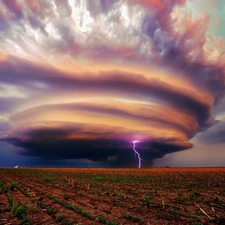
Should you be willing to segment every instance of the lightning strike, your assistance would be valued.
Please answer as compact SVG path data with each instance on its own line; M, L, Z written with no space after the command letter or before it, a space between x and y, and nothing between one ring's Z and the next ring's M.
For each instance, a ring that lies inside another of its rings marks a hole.
M134 145L138 142L137 141L133 141L133 151L136 153L134 154L138 156L138 168L141 168L141 164L142 158L141 159L140 155L136 150L136 145Z

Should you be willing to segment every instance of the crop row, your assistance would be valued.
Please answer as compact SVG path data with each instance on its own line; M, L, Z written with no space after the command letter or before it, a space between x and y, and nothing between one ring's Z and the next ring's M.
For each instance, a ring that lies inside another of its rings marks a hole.
M136 223L147 224L148 222L157 221L161 223L171 221L170 224L202 224L207 223L220 224L224 222L225 204L223 200L225 195L224 177L224 172L200 172L196 173L190 172L154 172L143 170L129 172L121 171L100 170L95 171L91 170L76 170L72 171L19 169L19 170L0 170L1 173L10 184L9 190L16 189L28 198L32 199L43 210L55 220L58 222L67 222L67 215L63 215L60 211L68 210L80 215L83 220L89 220L89 224L93 223L114 224L129 224ZM55 207L50 207L53 203ZM13 184L14 188L10 189Z

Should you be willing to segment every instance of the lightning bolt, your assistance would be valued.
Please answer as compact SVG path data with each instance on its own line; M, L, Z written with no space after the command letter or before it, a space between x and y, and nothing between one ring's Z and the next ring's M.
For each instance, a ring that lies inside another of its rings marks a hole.
M142 158L141 158L139 153L138 153L136 149L136 145L137 141L133 141L133 150L137 156L138 158L138 168L141 168L141 164Z

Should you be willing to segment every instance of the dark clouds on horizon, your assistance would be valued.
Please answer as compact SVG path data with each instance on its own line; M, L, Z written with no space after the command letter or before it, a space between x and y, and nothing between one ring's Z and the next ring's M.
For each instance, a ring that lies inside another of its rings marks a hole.
M84 133L84 131L79 129L78 130L68 129L68 126L64 129L61 127L57 129L52 129L44 127L35 128L35 130L16 130L15 133L20 133L20 135L15 134L15 137L12 133L9 137L4 137L4 141L13 145L21 149L19 154L26 156L39 157L43 160L50 161L55 161L75 159L85 159L93 161L97 161L115 164L118 166L137 166L137 160L132 150L133 144L132 140L120 139L107 139L100 137L95 137L96 133L88 133L93 139L67 139L68 135L72 135L75 133ZM173 142L177 140L159 139L158 140L148 141L144 141L136 143L136 147L144 160L143 165L146 166L152 165L152 159L161 157L165 154L185 149L191 146L179 146ZM86 134L89 132L85 131ZM121 132L124 131L120 129Z
M212 114L214 106L223 102L225 91L225 43L223 38L216 38L207 34L211 16L203 12L194 18L185 0L176 0L103 1L99 0L91 1L42 1L27 0L10 2L1 0L0 5L0 80L0 140L20 148L19 154L53 160L86 159L94 161L112 161L123 162L127 161L126 165L135 165L131 143L136 140L139 151L146 160L145 165L152 164L152 159L162 157L166 154L190 148L194 145L188 141L199 132L214 127L220 130L209 134L221 140L224 122L216 124L217 116ZM222 117L225 108L221 107L219 121ZM210 139L207 135L200 139L206 141ZM115 144L109 148L110 144L118 141L120 145Z

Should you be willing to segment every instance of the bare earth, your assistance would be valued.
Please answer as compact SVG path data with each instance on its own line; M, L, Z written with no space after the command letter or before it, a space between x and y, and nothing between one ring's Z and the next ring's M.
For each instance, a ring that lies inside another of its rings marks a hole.
M19 224L38 224L42 225L47 224L78 224L82 225L89 224L127 225L134 224L152 225L157 224L167 225L191 224L195 225L206 224L225 224L225 168L162 168L140 169L66 169L0 169L0 224L10 224L14 225Z

